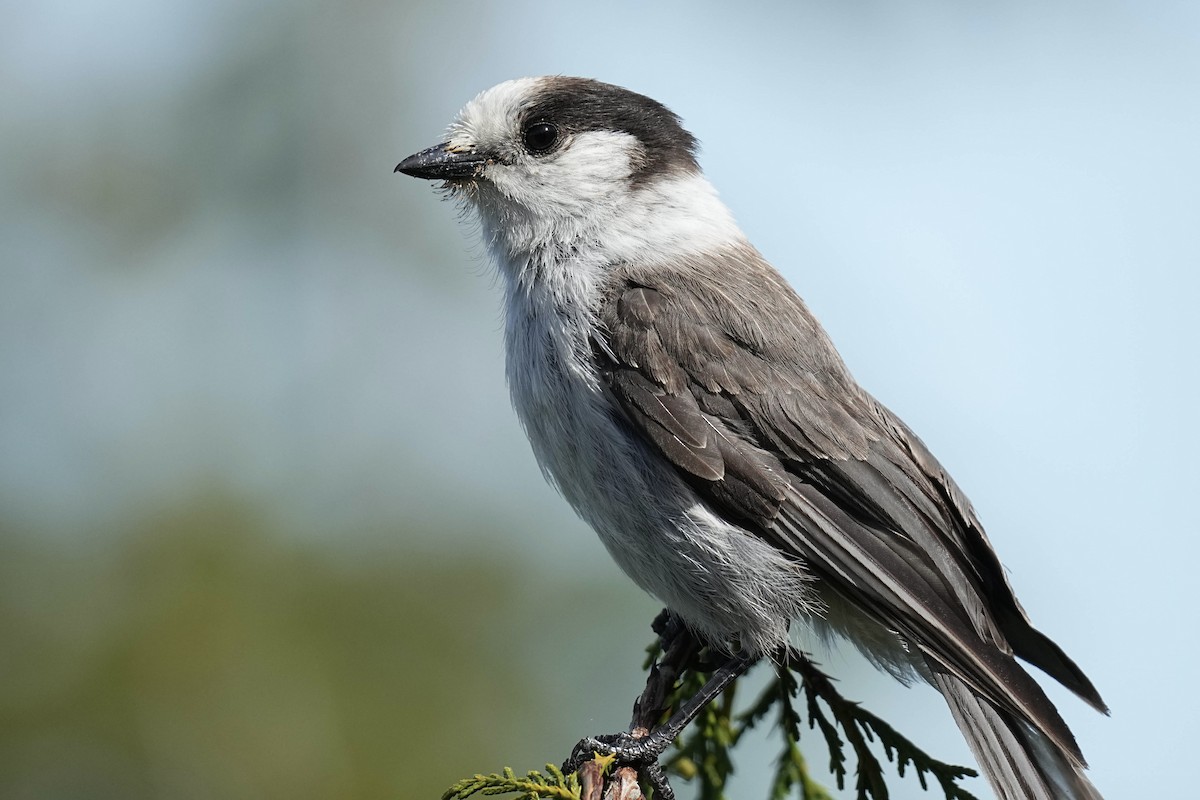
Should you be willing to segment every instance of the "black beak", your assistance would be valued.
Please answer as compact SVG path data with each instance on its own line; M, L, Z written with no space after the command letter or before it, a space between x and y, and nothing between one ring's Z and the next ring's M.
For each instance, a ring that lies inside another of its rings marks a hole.
M477 177L490 159L485 155L470 151L457 152L449 150L449 143L442 143L408 157L398 164L394 171L418 178L434 180L451 180Z

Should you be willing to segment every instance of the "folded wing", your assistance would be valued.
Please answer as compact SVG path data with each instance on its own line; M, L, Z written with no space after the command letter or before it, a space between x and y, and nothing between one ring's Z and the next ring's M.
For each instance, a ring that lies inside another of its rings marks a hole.
M823 331L798 297L751 247L743 245L685 266L697 279L681 280L674 264L670 281L660 268L629 266L613 272L600 314L604 332L594 348L606 385L634 427L656 447L714 510L807 564L833 590L923 653L929 664L1014 718L1027 721L1079 766L1084 762L1072 735L1043 691L1014 660L1013 654L1037 665L1100 710L1105 706L1089 680L1054 643L1033 628L1017 602L983 530L962 493L915 435L853 381Z

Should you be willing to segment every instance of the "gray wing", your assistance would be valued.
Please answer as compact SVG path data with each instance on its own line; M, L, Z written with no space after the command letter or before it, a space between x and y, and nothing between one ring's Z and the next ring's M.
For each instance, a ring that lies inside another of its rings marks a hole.
M1033 628L1021 609L970 505L918 438L893 415L856 385L817 322L782 278L748 244L671 270L628 266L613 273L600 312L604 333L594 347L605 381L635 428L648 438L713 509L798 558L840 594L992 702L1028 720L1082 763L1073 737L1042 690L1013 659L1013 653L1038 666L1100 710L1105 706L1091 683L1053 642Z

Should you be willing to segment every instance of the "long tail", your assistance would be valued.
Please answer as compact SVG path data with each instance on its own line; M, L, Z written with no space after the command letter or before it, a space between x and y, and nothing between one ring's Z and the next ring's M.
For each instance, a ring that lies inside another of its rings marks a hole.
M1064 752L1048 738L1027 722L997 707L977 694L963 681L942 671L934 670L932 681L944 696L957 723L995 792L999 800L1102 800L1101 795L1084 774L1084 764L1072 755Z

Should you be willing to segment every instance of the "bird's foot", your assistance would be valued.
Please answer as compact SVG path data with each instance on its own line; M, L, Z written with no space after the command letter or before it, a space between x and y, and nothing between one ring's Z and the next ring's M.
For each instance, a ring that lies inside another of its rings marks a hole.
M675 794L659 761L662 754L670 744L672 740L652 733L640 736L628 732L586 737L576 744L571 755L562 767L564 773L576 772L581 765L597 757L611 758L614 767L626 766L635 769L653 790L656 800L674 800Z

